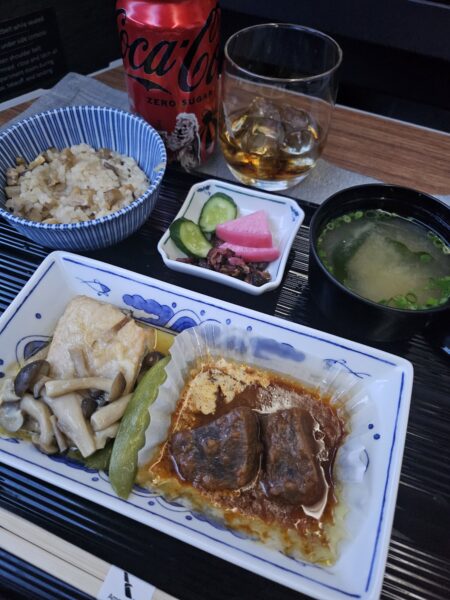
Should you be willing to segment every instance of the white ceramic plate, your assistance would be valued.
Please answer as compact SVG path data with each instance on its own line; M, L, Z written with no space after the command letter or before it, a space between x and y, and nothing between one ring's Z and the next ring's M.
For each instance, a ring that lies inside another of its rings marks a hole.
M11 362L22 359L27 343L50 336L69 299L82 294L134 311L135 316L153 324L179 331L203 322L215 322L257 333L296 351L288 353L301 358L303 368L321 362L324 366L338 364L358 383L375 408L368 423L358 423L364 430L362 442L366 453L364 488L367 492L362 498L358 516L350 509L346 519L348 534L336 565L326 568L292 559L261 544L211 524L185 508L168 503L158 495L137 487L127 501L115 497L105 473L79 467L65 458L44 456L27 441L0 438L0 460L36 477L116 511L258 574L316 598L326 600L346 598L377 599L381 589L395 506L408 417L413 376L412 365L403 359L360 344L218 300L100 262L64 252L54 252L48 256L0 319L0 373Z
M271 276L271 280L267 283L258 287L227 275L193 265L180 262L175 259L187 257L184 253L178 249L170 237L169 229L165 232L158 244L158 249L166 266L174 270L215 281L254 295L258 295L277 288L281 283L289 253L298 230L304 219L304 212L294 200L245 187L210 179L194 185L190 190L184 202L175 218L187 218L197 223L203 206L210 196L217 192L222 192L230 195L238 206L239 216L244 216L259 210L265 210L269 218L274 244L280 251L280 256L277 260L270 263L267 269Z

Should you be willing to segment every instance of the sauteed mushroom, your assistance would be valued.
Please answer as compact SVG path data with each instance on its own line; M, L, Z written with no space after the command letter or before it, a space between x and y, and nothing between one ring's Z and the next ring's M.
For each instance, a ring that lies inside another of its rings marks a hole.
M57 452L57 448L55 444L55 438L53 428L50 420L51 414L48 408L43 402L36 400L29 394L25 394L20 403L21 410L37 421L39 426L39 433L33 434L32 437L32 441L43 453L50 454Z
M102 335L93 343L109 343L113 340L117 333L131 321L132 321L132 317L130 315L126 315L118 321L111 327L102 332Z
M108 404L94 412L90 418L91 425L94 431L100 431L115 423L121 419L133 394L129 394L117 400Z
M89 419L93 413L97 410L98 406L97 402L94 398L90 396L85 396L87 397L83 397L82 404L81 404L83 416L87 419Z
M0 424L6 431L11 432L17 432L23 425L24 421L24 417L22 411L18 402L8 402L3 404L0 408Z
M39 423L34 418L29 415L26 414L24 419L24 423L22 427L23 430L29 433L39 433L40 429L39 428Z
M46 375L42 375L42 376L38 378L36 382L34 384L32 389L34 398L36 399L39 398L42 389L44 385L45 385L47 381L50 381L50 377Z
M49 373L50 367L49 363L45 360L35 360L22 367L16 376L14 382L14 389L17 396L22 397L27 391L32 389L38 378Z
M165 356L161 353L157 351L151 351L145 356L142 362L141 370L147 370L150 368Z
M59 429L77 446L83 457L86 457L95 452L96 449L93 434L83 415L81 406L82 398L79 394L73 393L66 394L55 398L49 397L44 386L43 395L43 399L55 415Z
M7 376L4 380L0 394L0 406L5 402L16 402L20 399L15 392L14 387L14 379Z
M114 379L102 377L87 377L62 380L54 380L48 381L45 385L46 396L53 398L74 392L87 389L103 390L109 394L108 400L113 401L120 397L126 386L126 381L123 374L119 372Z
M78 449L83 457L89 456L105 445L107 439L115 437L119 425L136 383L143 356L155 345L155 333L149 328L144 329L136 324L130 313L83 296L71 301L51 338L26 342L24 349L24 362L0 382L0 405L11 405L0 411L0 425L4 421L10 431L22 429L28 433L39 448L46 453L66 451L68 447Z
M64 435L59 428L57 422L55 415L51 415L50 419L52 426L54 435L60 452L62 453L66 451L68 447L66 439Z
M108 439L111 439L116 437L119 426L119 424L117 423L112 425L107 428L97 432L95 432L95 443L97 451L104 448Z

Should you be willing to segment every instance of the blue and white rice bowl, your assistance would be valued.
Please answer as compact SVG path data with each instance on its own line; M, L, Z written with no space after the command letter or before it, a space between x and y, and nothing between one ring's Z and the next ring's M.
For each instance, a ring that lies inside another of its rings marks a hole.
M87 106L71 106L44 112L18 122L0 134L0 216L4 218L18 231L35 242L51 248L71 250L92 250L112 245L131 235L147 220L158 199L160 184L164 174L167 160L164 144L158 133L141 118L130 113L109 107ZM126 206L111 214L92 220L66 224L51 224L38 222L14 215L5 209L6 198L4 189L6 184L6 169L15 165L16 156L22 156L29 162L40 153L52 147L61 149L86 142L96 149L106 148L135 159L150 181L150 186L141 196Z

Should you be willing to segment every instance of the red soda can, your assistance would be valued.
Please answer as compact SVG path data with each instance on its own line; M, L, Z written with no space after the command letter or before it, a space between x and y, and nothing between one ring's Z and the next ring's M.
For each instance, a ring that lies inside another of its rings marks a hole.
M216 0L118 0L116 4L116 15L127 86L132 111L137 113L157 129L164 139L170 160L179 162L185 169L192 169L206 160L213 152L216 138L218 94L218 70L220 27L220 10Z

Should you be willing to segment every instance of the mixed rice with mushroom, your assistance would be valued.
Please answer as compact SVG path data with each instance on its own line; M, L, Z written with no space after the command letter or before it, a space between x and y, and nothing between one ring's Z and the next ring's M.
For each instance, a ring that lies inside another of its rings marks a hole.
M5 193L7 197L6 208L14 214L35 221L53 224L71 223L90 220L108 215L126 206L143 194L149 186L149 180L134 159L105 148L96 150L87 144L80 144L61 150L51 148L40 154L28 164L23 157L16 157L16 166L7 169Z

